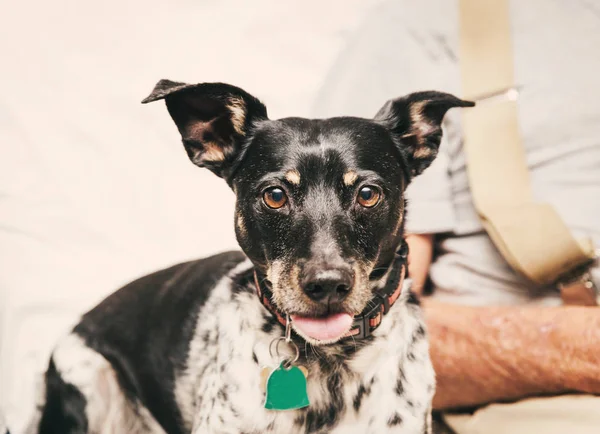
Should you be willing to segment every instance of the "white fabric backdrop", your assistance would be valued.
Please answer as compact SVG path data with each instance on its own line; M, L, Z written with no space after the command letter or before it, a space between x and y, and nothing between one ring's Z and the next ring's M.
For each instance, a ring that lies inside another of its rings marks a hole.
M2 54L0 104L0 403L14 432L20 432L32 405L35 373L44 370L51 345L76 321L79 315L117 287L138 276L173 263L236 247L233 231L233 196L224 183L212 174L196 168L188 160L163 104L139 105L159 78L193 81L225 81L242 87L265 101L272 118L311 114L319 88L353 30L381 0L278 1L156 0L107 0L91 2L72 0L25 0L0 5L0 50Z

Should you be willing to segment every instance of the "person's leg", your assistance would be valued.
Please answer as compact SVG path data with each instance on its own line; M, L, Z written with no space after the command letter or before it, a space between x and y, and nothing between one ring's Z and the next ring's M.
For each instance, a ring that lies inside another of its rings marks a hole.
M491 404L476 411L472 414L444 414L444 421L458 434L529 434L533 433L556 434L574 433L581 434L596 434L600 432L600 397L588 395L565 395L556 397L540 398L533 398L509 404Z

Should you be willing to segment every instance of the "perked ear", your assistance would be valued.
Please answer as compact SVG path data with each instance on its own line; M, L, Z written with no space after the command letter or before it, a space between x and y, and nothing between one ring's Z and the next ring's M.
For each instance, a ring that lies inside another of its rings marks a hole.
M442 134L441 124L444 116L448 110L454 107L473 107L475 103L468 101L464 101L450 94L434 91L416 92L387 102L376 115L375 119L389 128L401 152L408 162L412 178L418 175L429 166L436 156L441 142Z
M158 82L150 95L141 102L146 103L165 99L168 110L182 137L183 143L189 157L194 164L209 169L219 176L227 179L233 162L240 151L245 138L250 134L254 122L267 119L266 107L257 99L238 87L220 83L187 84L163 79Z

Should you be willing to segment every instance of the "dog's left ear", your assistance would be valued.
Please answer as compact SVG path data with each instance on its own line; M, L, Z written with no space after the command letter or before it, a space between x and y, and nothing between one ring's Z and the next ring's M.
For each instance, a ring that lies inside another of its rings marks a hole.
M378 112L375 119L389 129L401 152L407 160L412 177L419 175L429 166L436 156L439 148L442 136L442 120L447 111L454 107L471 107L476 105L472 102L464 101L450 94L432 91L424 91L410 94L400 98L388 101Z
M148 103L162 99L166 101L167 108L181 135L184 146L191 161L198 166L208 168L219 176L228 179L232 165L241 150L244 140L250 133L255 121L268 119L265 106L257 99L240 88L228 84L216 83L187 84L163 79L158 82L152 92L142 103Z

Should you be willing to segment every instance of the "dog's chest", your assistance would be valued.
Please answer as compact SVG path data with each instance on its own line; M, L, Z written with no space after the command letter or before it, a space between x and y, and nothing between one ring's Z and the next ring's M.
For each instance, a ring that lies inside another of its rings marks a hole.
M415 336L420 321L404 306L386 317L385 325L379 328L373 342L346 358L309 352L307 386L307 391L311 404L305 409L289 411L277 411L264 409L265 394L261 387L261 371L266 366L274 367L277 363L269 352L270 341L282 335L281 327L265 328L264 310L250 294L239 294L232 299L223 291L223 297L210 300L206 307L215 313L198 322L197 336L191 344L188 368L177 378L176 397L188 426L193 433L217 432L222 433L362 433L384 433L388 432L419 433L424 432L433 386L433 373L427 355L427 343L423 336ZM327 363L335 359L344 363Z

